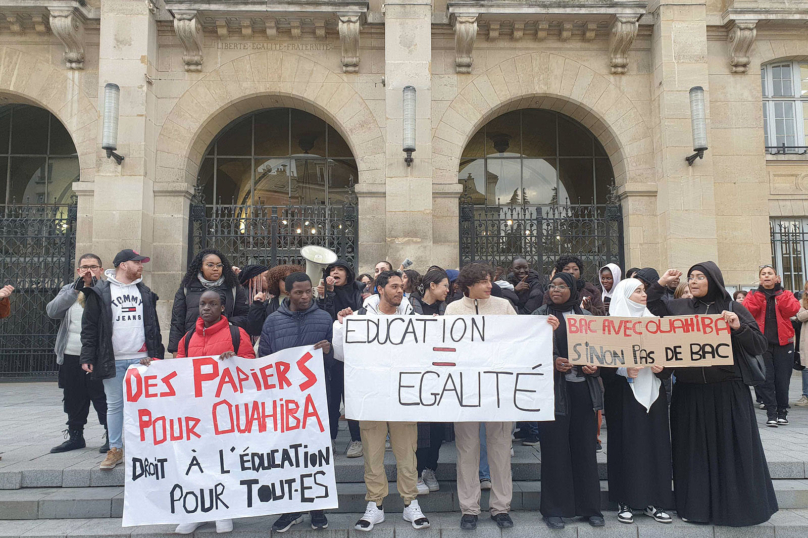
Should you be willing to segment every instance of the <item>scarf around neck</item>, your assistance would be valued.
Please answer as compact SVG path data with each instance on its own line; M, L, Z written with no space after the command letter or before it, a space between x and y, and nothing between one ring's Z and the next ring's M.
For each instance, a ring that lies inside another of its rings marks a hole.
M203 286L204 287L209 290L216 290L221 287L224 281L224 276L220 277L217 281L210 281L204 278L203 274L201 272L197 274L198 279Z

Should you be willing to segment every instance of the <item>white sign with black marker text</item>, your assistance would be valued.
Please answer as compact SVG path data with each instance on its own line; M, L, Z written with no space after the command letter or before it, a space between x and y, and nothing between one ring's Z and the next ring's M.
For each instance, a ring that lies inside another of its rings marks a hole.
M389 421L471 422L542 421L554 420L553 363L553 333L546 316L349 316L345 317L340 344L345 360L345 385L346 417L354 420Z

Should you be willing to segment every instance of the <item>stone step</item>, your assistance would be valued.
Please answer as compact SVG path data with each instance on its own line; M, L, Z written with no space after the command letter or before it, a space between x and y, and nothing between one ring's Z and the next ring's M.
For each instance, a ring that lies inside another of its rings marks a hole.
M124 485L124 467L120 466L110 471L102 471L98 467L104 456L91 449L87 449L64 454L48 454L31 461L23 461L0 468L0 490L10 490L24 488L52 488L103 487ZM541 480L541 459L539 449L515 444L515 453L512 459L512 473L514 482ZM335 460L337 483L364 483L364 458L347 459L342 447ZM773 479L808 479L808 463L799 460L789 461L770 461L768 466ZM437 472L438 481L456 482L456 454L454 444L445 444L441 451L440 462ZM392 453L388 451L385 456L385 464L388 480L394 481L396 476L395 459ZM601 452L598 456L599 478L604 481L607 477L606 454Z
M293 527L282 536L289 538L356 538L360 536L383 538L512 538L518 536L528 536L532 538L592 538L595 534L612 538L734 538L803 538L808 535L808 510L780 510L767 522L753 527L739 528L688 524L675 517L671 524L663 525L639 514L635 515L635 523L631 525L622 524L617 521L615 512L604 512L607 527L593 530L585 521L565 520L567 525L564 531L549 530L541 520L541 515L534 511L515 511L511 514L516 527L509 530L499 530L486 514L480 515L477 531L460 531L459 526L460 514L428 514L431 528L416 531L397 514L386 514L386 521L367 534L354 531L354 525L362 513L328 514L329 526L327 531L312 532L307 515L302 523ZM123 528L119 518L99 519L0 520L0 538L177 538L173 532L176 525L161 525ZM262 516L236 520L230 538L269 538L271 526L277 516ZM206 524L195 531L195 538L212 538L216 537L214 524Z
M0 491L0 519L19 520L46 519L111 518L122 517L124 488L114 486L90 488L34 488ZM808 509L808 480L775 480L774 485L779 505L783 509ZM460 512L455 482L442 482L440 491L418 497L424 511L428 513ZM366 506L364 483L345 483L338 486L339 508L331 511L335 513L363 512ZM512 505L513 510L538 510L540 505L540 481L523 481L514 483ZM385 511L399 514L403 509L403 502L397 493L396 484L390 483L389 497L385 500ZM603 507L616 508L608 499L607 481L601 481L601 502ZM489 491L482 491L481 505L484 511L488 508Z

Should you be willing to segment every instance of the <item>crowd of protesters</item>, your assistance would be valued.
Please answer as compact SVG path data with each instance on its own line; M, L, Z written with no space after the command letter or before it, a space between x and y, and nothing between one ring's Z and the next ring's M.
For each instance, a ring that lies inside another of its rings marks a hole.
M625 272L613 262L597 270L597 284L584 280L585 263L576 256L560 256L550 274L540 274L524 257L515 257L507 269L474 262L458 270L431 266L421 275L408 260L397 270L386 260L356 278L352 264L340 259L326 268L320 282L312 282L300 265L233 267L224 253L209 248L194 256L175 294L166 354L157 315L157 297L142 281L143 265L151 260L129 249L118 253L107 271L100 257L90 252L79 257L76 281L63 287L47 307L49 317L61 320L55 348L67 422L66 440L50 452L65 452L87 447L83 432L92 405L107 433L101 469L110 470L123 462L123 378L128 367L158 359L213 355L250 358L308 344L323 350L332 444L335 449L344 395L344 368L341 337L343 319L352 315L541 315L553 326L555 421L534 423L434 423L347 421L350 438L345 455L364 459L367 509L354 528L367 532L384 521L384 501L389 489L383 460L388 449L396 457L398 490L405 505L403 516L416 530L431 526L416 498L440 489L436 476L442 443L453 436L457 447L457 486L462 530L475 529L480 513L481 489L491 489L489 515L501 529L515 525L511 518L513 438L529 446L541 444L541 513L548 528L563 529L566 518L583 517L594 527L603 526L597 456L603 414L609 426L608 474L609 500L618 506L618 522L633 523L636 510L661 523L670 523L672 508L683 521L734 526L754 525L767 521L778 508L758 429L751 392L740 369L739 355L763 355L766 368L765 381L754 388L759 405L767 411L767 427L787 426L788 392L792 369L802 369L803 396L795 405L808 406L808 360L796 356L808 338L808 283L801 294L784 290L773 266L761 266L757 290L728 293L720 270L713 261L696 264L685 273L633 267ZM602 369L569 363L565 316L574 315L636 317L717 313L730 325L735 366L672 369L663 367ZM304 520L301 513L281 515L271 529L282 533ZM8 317L12 286L0 288L0 317ZM314 510L310 516L312 529L328 528L326 514ZM178 525L176 533L191 534L200 523ZM216 521L217 532L230 532L232 520Z

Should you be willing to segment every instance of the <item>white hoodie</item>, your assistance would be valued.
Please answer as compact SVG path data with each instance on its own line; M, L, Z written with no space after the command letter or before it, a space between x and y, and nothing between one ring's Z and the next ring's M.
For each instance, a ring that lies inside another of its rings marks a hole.
M143 279L138 279L129 284L123 284L115 279L115 269L108 269L105 273L110 285L112 316L112 343L115 360L128 360L145 358L148 356L145 337L143 314L143 301L137 285Z

